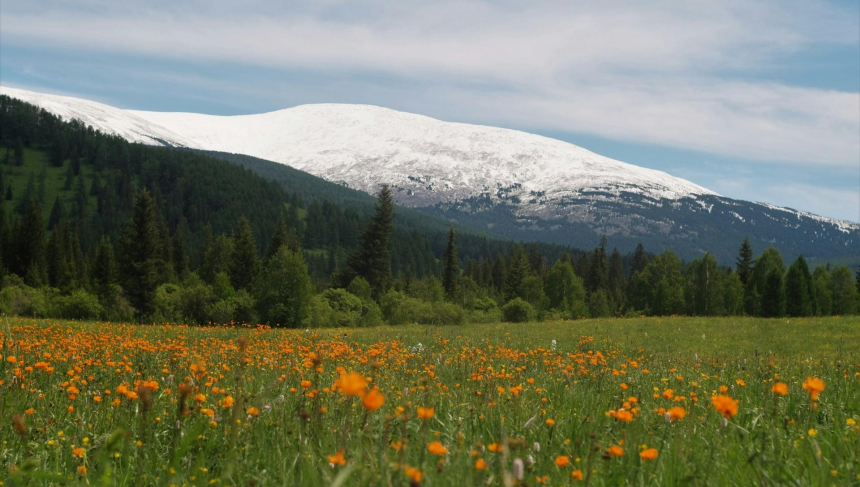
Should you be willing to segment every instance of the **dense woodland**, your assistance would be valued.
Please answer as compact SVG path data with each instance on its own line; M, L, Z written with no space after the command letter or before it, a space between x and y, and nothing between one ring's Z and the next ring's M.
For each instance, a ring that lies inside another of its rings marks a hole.
M640 246L629 256L608 248L606 240L590 252L546 244L521 245L460 228L445 231L445 223L393 205L386 187L374 205L369 197L301 173L277 172L278 177L266 177L272 169L263 162L129 143L7 97L0 97L0 185L5 195L0 201L0 311L11 315L142 322L257 323L296 327L416 323L451 324L485 321L520 321L588 317L689 314L700 315L806 316L856 313L860 304L860 271L856 279L847 267L809 269L802 256L787 267L776 248L767 248L756 258L749 241L742 242L735 269L721 267L710 253L685 264L670 250L652 256Z

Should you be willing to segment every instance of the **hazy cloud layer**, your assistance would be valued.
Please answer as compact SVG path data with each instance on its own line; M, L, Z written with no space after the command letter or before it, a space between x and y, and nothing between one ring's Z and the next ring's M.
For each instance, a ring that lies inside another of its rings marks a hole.
M860 49L860 10L856 4L790 1L654 2L408 2L386 1L340 2L223 1L151 2L5 0L0 4L2 41L12 45L72 48L189 63L224 63L226 71L251 67L306 72L318 76L361 78L354 86L360 90L371 79L399 83L388 99L384 94L359 101L404 108L444 118L540 130L588 133L621 140L655 144L753 160L846 169L860 167L860 87L843 91L791 84L770 75L804 53L825 47Z

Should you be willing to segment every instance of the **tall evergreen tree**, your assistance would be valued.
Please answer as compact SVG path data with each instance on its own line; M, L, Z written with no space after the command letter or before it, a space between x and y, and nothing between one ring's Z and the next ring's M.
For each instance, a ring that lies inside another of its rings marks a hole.
M603 235L600 245L594 249L589 264L589 270L587 282L588 292L594 292L600 289L606 289L608 284L608 266L606 250L606 237Z
M112 244L109 238L103 236L100 241L95 253L95 258L92 265L92 274L94 290L103 306L109 306L115 303L117 295L118 269Z
M649 258L644 249L643 245L639 243L636 248L633 255L632 265L631 272L631 276L645 269L649 262Z
M176 272L177 276L181 277L188 267L188 263L184 240L181 233L178 229L173 236L171 241L173 248L172 256L173 256L174 271Z
M15 165L22 166L24 162L24 145L22 140L20 136L16 138L14 146L14 151Z
M142 189L135 197L133 217L126 225L120 238L120 272L124 288L131 304L137 312L138 321L142 322L151 315L154 309L155 293L158 282L158 269L159 251L158 232L154 202L146 189Z
M784 315L785 311L785 290L784 277L781 271L773 267L765 277L764 286L761 298L761 316L766 317L780 317Z
M42 218L42 213L38 203L31 199L25 202L23 216L17 224L15 233L16 263L13 271L20 276L24 276L28 285L37 287L47 283L47 271L45 247L45 235Z
M246 218L242 217L239 221L237 228L232 237L232 263L230 275L232 283L235 289L250 289L260 270L260 260L255 238L249 222Z
M794 317L802 317L811 316L815 313L814 298L814 292L811 274L807 264L803 256L799 256L789 269L785 279L786 307L786 315Z
M385 184L379 194L374 216L367 227L361 232L359 249L349 258L345 277L349 282L356 276L364 278L371 286L374 298L378 299L389 287L392 279L391 264L390 237L393 230L393 204L391 191Z
M753 258L753 252L751 244L748 237L745 238L739 250L738 256L736 260L736 271L743 285L746 285L752 273L754 263Z
M523 284L527 278L531 275L531 267L522 244L512 251L508 257L505 269L505 277L503 293L504 298L504 302L508 302L518 297L523 298Z
M295 233L289 230L283 218L279 218L277 222L276 221L275 231L269 242L266 252L265 259L267 263L277 252L282 246L287 246L292 252L301 252L301 247L295 234Z
M64 220L65 216L65 209L63 204L59 196L57 196L54 203L49 217L48 224L48 230L54 229L60 222Z
M609 259L608 284L608 295L613 311L618 312L623 311L626 305L626 281L623 268L622 258L620 252L615 247Z
M460 272L457 250L455 239L456 235L453 228L449 229L447 244L442 257L443 262L442 283L445 292L449 299L454 299L457 293L457 288Z

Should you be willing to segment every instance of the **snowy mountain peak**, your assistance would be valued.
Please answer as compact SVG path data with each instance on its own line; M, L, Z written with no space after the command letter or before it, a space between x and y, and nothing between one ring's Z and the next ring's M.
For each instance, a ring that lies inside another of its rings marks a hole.
M629 250L641 241L655 249L671 247L687 258L698 256L721 241L720 258L729 263L744 235L755 235L761 245L776 245L795 255L854 255L860 251L860 225L775 206L728 199L691 182L657 171L614 160L562 141L514 130L441 121L425 116L368 105L328 104L304 105L262 114L230 116L124 110L87 100L29 92L0 86L0 93L34 104L66 119L77 119L99 130L145 144L174 146L246 155L283 164L373 194L384 184L390 184L398 203L517 239L547 241L589 247L606 234L618 245Z

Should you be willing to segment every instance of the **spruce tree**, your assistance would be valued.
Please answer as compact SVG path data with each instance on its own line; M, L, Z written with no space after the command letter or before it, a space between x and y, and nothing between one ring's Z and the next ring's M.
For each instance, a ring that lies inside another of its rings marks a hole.
M448 298L453 300L457 293L457 289L460 272L456 243L455 241L456 235L453 228L449 229L447 244L442 257L443 262L442 283L443 287Z
M753 258L753 252L751 244L748 237L745 238L739 250L739 254L736 261L736 271L743 285L746 285L751 275L754 263Z
M48 224L48 229L51 230L55 228L65 217L65 209L63 204L59 196L57 196L54 203L49 217Z
M15 243L17 262L16 273L23 276L28 285L37 287L47 283L47 270L45 248L45 237L41 210L37 202L30 199L24 202L23 216L16 228Z
M280 247L285 246L294 252L300 252L301 248L297 238L293 232L289 230L283 218L279 218L277 222L276 221L275 231L269 242L266 252L265 259L267 262L276 254Z
M508 302L518 297L522 297L522 289L523 283L531 274L531 268L526 254L522 245L520 245L512 251L508 258L505 268L504 295L504 302Z
M173 258L174 270L179 278L181 279L188 266L187 256L183 237L181 232L177 229L172 238L172 242L173 250L172 254Z
M785 312L785 287L783 273L778 268L772 268L765 277L763 290L761 296L761 316L766 317L782 317Z
M51 157L52 164L56 167L62 167L65 159L67 149L65 135L61 132L58 131L55 135L52 148Z
M15 141L14 149L15 165L22 166L24 162L24 145L22 139L18 136Z
M103 236L96 250L92 270L93 285L100 302L104 306L109 306L115 303L117 295L117 288L118 270L113 248L110 240L105 236Z
M803 256L799 256L795 262L791 265L785 279L786 307L786 315L793 317L804 317L811 316L815 313L814 300L814 292L812 282L812 278L807 264Z
M589 264L589 271L587 281L588 292L593 293L600 289L606 289L608 282L608 266L606 250L606 236L601 238L601 244L593 250Z
M230 271L231 282L236 290L245 289L249 289L254 282L260 270L260 261L256 243L249 221L243 217L239 220L237 228L232 237L232 265Z
M610 302L615 312L623 310L626 305L626 282L621 255L617 248L614 248L609 260L608 286Z
M146 189L142 189L135 197L133 217L126 225L120 238L120 268L123 286L127 293L131 305L136 309L139 322L149 317L154 309L155 293L158 282L158 266L159 254L158 229L156 225L156 215L153 201Z
M351 281L356 276L364 278L372 287L374 299L378 299L389 287L392 279L391 266L390 236L393 230L393 204L391 192L387 185L384 185L378 196L378 202L375 208L375 214L366 228L361 232L359 249L350 256L347 265L347 271L344 275L345 280Z
M636 248L634 252L631 272L631 276L639 272L643 271L648 264L649 260L648 256L645 251L643 246L640 242Z

